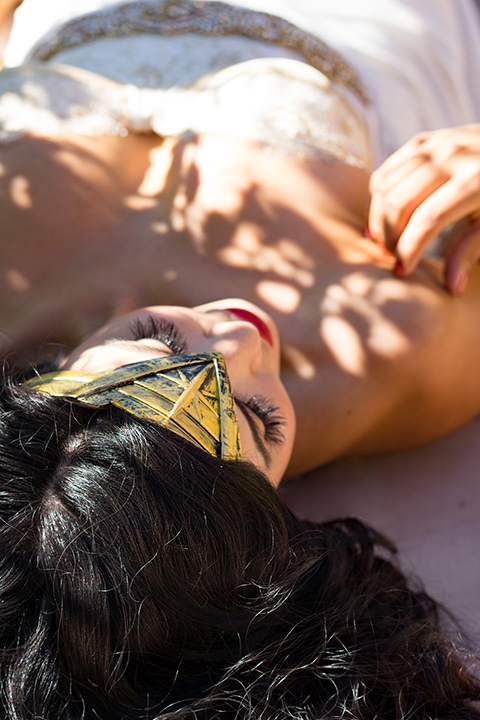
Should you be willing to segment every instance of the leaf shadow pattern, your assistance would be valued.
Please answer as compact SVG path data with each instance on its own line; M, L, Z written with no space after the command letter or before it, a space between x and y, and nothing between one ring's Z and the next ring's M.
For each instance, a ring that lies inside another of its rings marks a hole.
M114 168L94 154L75 147L75 167L66 162L56 142L29 136L1 151L2 174L0 178L0 247L4 261L0 290L0 328L6 333L14 329L25 345L47 341L74 343L125 307L125 298L134 298L138 305L159 304L194 305L225 297L240 297L260 305L275 319L283 342L283 367L301 382L300 398L315 397L320 367L335 367L338 378L361 384L363 379L344 359L354 344L357 353L365 356L380 323L399 327L406 316L417 318L406 294L393 295L381 306L376 298L377 284L389 274L377 268L374 273L366 255L360 253L358 262L343 263L338 247L322 232L310 213L281 194L282 177L279 173L272 186L265 182L264 165L277 162L280 169L288 168L288 161L258 146L254 154L254 174L246 163L249 144L240 144L233 155L222 154L222 139L205 156L201 136L175 141L163 182L148 202L125 209ZM348 329L350 343L339 353L338 344L329 340L327 324L333 320ZM107 191L99 196L88 178L100 175ZM302 171L318 182L318 167L306 163ZM147 173L148 159L146 154L137 176ZM321 205L315 210L317 218L327 209ZM336 168L326 168L328 183ZM119 137L119 148L130 140ZM88 172L77 171L83 161Z
M405 285L392 278L389 265L373 267L371 256L360 248L357 259L343 261L339 244L332 243L303 209L286 203L284 198L267 188L251 173L247 179L219 161L221 173L215 178L214 171L204 179L205 167L200 167L191 149L201 141L194 137L176 146L165 193L160 200L166 219L164 232L178 233L178 240L195 259L195 266L186 270L190 285L198 279L196 302L205 302L225 297L241 297L258 304L271 314L279 327L290 326L290 341L300 352L317 341L333 363L339 356L323 337L326 318L341 320L347 326L359 349L364 356L380 326L384 332L411 332L413 338L423 320L417 314L418 300L410 297ZM318 168L311 162L304 162L304 172L311 173L313 183L319 183ZM387 282L392 289L380 300L378 282ZM315 211L319 217L325 209L320 205ZM430 277L430 286L437 283ZM265 160L270 158L267 150Z

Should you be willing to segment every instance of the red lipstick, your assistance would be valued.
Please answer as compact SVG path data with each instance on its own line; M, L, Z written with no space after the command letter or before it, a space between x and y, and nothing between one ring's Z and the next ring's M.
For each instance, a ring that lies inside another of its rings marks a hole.
M260 336L265 340L273 347L274 345L273 339L270 330L264 321L253 313L245 309L233 308L226 308L224 309L236 316L240 320L248 322L255 326L259 332Z

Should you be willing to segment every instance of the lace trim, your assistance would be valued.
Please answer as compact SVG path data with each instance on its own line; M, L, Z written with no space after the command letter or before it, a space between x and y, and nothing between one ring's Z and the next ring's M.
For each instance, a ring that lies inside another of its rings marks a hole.
M284 19L265 13L232 6L223 2L191 0L138 0L78 17L55 30L31 50L28 61L47 61L56 54L70 48L104 37L114 38L144 33L172 36L188 33L218 36L241 35L260 41L269 42L300 53L305 61L328 77L331 81L349 88L364 104L368 104L368 95L357 73L338 53L316 37L298 28Z

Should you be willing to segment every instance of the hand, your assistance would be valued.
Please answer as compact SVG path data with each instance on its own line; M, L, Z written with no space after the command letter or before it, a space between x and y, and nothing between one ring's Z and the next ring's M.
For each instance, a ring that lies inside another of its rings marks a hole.
M467 283L469 270L480 257L480 124L448 129L444 129L417 135L386 160L373 174L371 180L371 204L369 214L369 228L373 239L381 243L398 257L394 272L398 276L406 276L412 273L418 264L424 251L443 229L463 218L467 219L464 226L451 242L445 257L445 285L453 294L462 295Z

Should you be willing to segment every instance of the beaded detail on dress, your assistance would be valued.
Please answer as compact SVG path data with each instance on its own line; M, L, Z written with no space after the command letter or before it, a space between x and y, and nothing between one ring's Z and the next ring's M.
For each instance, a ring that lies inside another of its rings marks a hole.
M340 95L324 75L306 64L289 58L278 57L249 60L203 76L188 86L176 85L165 88L138 87L130 83L120 83L79 67L45 63L4 70L0 74L0 143L14 142L28 132L51 137L71 133L90 136L154 132L160 136L177 136L187 133L209 133L226 134L259 143L281 152L301 157L318 156L327 161L341 161L364 168L370 168L372 164L371 147L367 128L360 113Z
M326 162L340 161L364 168L372 168L372 156L368 132L361 116L323 74L306 64L289 58L260 58L236 64L202 78L192 86L184 88L173 87L165 91L164 99L151 114L151 126L157 134L165 136L192 131L196 133L221 133L252 140L284 153L305 157L319 156ZM155 91L152 102L155 106Z
M66 49L103 37L116 38L141 33L174 36L189 33L214 36L241 35L253 39L271 43L300 53L308 64L320 71L335 83L348 87L362 102L367 103L367 93L357 73L338 53L316 37L298 28L284 19L265 13L228 5L218 1L196 2L189 0L138 0L132 2L111 7L76 18L55 30L33 48L27 61L45 61Z
M281 46L243 35L178 34L180 26L187 29L185 14L172 14L177 21L173 33L155 33L151 25L134 23L133 16L144 18L146 7L191 9L192 5L184 0L174 3L140 1L121 5L72 21L58 31L58 37L69 38L66 49L51 37L32 51L34 62L0 72L0 143L14 142L28 132L53 137L71 133L90 136L153 132L162 137L204 133L224 134L252 141L285 153L301 157L318 156L327 161L340 161L368 169L372 167L372 151L365 118L366 106L346 83L333 82L326 74L304 61L299 53ZM234 28L243 20L243 27L255 20L256 34L260 37L265 14L244 11L216 2L210 5L216 12L225 7L236 11ZM105 37L88 40L111 17L117 18ZM287 24L294 37L307 35ZM77 23L90 29L79 37ZM125 23L125 7L131 22ZM283 32L287 32L284 22L279 20ZM52 61L39 61L48 56Z

